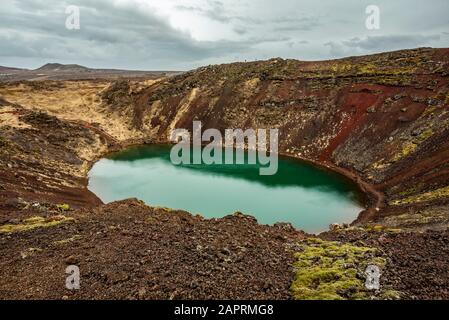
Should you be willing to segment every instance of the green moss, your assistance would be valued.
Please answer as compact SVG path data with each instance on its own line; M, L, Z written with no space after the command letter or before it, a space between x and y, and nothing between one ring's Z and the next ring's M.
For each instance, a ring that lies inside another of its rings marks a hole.
M57 241L54 241L53 244L60 245L62 245L70 243L81 239L83 237L79 235L74 235L74 236L69 238Z
M446 211L440 207L436 207L432 208L422 208L416 211L412 211L408 210L405 213L387 217L383 220L386 224L394 226L400 226L404 228L412 227L414 230L418 226L422 225L437 224L443 225L448 223L449 217Z
M373 64L364 64L359 66L358 71L359 74L374 74L379 72L378 68Z
M20 252L20 254L23 260L24 259L28 257L33 255L38 252L42 252L42 249L38 248L32 248L32 247Z
M400 205L414 203L418 203L428 201L437 200L435 199L445 198L449 197L449 186L448 186L441 188L427 192L411 196L403 199L395 200L390 202L390 205Z
M417 186L413 186L415 187L412 187L406 190L399 192L398 194L402 196L406 196L417 192L418 189Z
M383 300L396 300L401 299L402 295L402 293L398 291L394 290L384 290L386 291L382 292L381 297Z
M334 73L337 74L343 74L351 72L351 71L354 67L352 64L348 63L340 62L342 63L335 64L330 66L330 70Z
M415 151L417 147L417 145L416 143L411 141L407 141L402 147L401 151L394 156L392 160L394 162L398 161L401 159L406 157Z
M377 76L380 81L389 81L396 83L402 79L400 78L409 75L413 75L416 71L416 67L412 64L406 65L401 67L393 66L386 66L378 61L368 62L356 63L346 60L337 62L333 62L329 65L321 65L308 72L309 77L314 78L325 78L331 76L348 76L352 75L363 76Z
M318 239L308 239L302 247L302 251L295 254L296 261L294 265L296 272L294 280L291 286L291 293L294 298L300 300L332 300L355 299L365 299L370 297L369 293L366 289L364 284L365 280L357 275L363 274L367 266L373 264L381 268L385 266L386 262L382 257L378 256L376 248L364 247L325 241Z
M70 209L70 205L68 204L58 204L57 207L60 211L69 211Z
M431 115L437 110L437 107L435 106L427 106L422 115L422 116L426 116Z
M0 226L0 234L5 234L28 231L33 229L40 228L44 228L56 226L63 223L70 222L74 221L74 219L69 217L61 216L57 216L46 218L37 216L33 217L23 220L23 224L8 224Z
M367 225L359 226L351 226L347 228L337 230L335 231L339 233L358 232L381 232L386 233L384 232L395 233L399 233L403 231L402 229L396 228L390 228L382 225L378 225L366 224Z
M390 162L386 162L385 159L380 160L372 164L372 168L376 170L382 170L394 163L410 155L416 151L419 145L427 140L434 135L434 131L430 128L418 135L420 136L415 137L411 140L406 141L401 145L399 146L400 150L392 156ZM373 179L372 175L370 178ZM426 109L427 110L430 108Z
M411 141L407 141L407 142L403 144L401 151L394 156L392 160L394 162L395 162L406 157L411 154L416 150L419 145L428 139L434 134L433 130L430 128L425 131L421 133L418 137Z

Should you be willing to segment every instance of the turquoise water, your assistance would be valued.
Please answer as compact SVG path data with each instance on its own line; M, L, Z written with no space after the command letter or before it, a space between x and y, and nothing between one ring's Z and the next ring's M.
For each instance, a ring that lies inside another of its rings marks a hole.
M198 213L208 218L221 217L238 211L254 216L261 224L272 224L278 222L289 222L298 229L313 233L326 230L331 223L351 222L362 209L357 188L350 182L336 174L290 158L280 157L278 172L272 176L260 176L258 165L188 165L174 166L170 160L170 146L162 145L151 145L131 148L102 159L95 164L89 174L89 190L93 191L104 203L131 198L138 198L153 206L159 206L185 210L195 214Z

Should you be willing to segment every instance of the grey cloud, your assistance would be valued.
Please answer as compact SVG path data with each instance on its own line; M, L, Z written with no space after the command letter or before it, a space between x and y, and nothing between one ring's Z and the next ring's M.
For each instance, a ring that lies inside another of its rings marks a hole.
M27 12L21 12L17 21L14 17L6 17L1 24L14 26L15 32L0 32L0 56L30 57L65 58L110 59L134 59L158 61L170 59L186 61L187 62L244 51L248 44L231 41L196 41L186 34L174 29L165 21L153 15L144 14L135 8L127 7L118 9L108 1L102 1L101 10L90 7L87 1L77 1L81 6L81 30L74 31L64 28L65 17L64 6L60 6L60 10L48 12L47 18L44 22L35 14L28 13L29 6L22 4L19 8L26 8ZM26 1L34 4L33 10L43 11L47 8L55 8L50 5L44 7L31 1ZM34 35L29 38L25 35Z
M357 48L367 50L389 50L403 48L412 48L420 46L427 45L433 41L441 39L439 35L390 35L386 36L368 36L365 38L361 39L357 37L341 42L346 46L352 48Z
M324 47L325 46L329 47L329 54L334 57L341 57L345 56L354 55L354 51L352 50L351 50L340 43L334 42L335 41L332 41L324 43Z
M248 29L243 27L242 27L237 26L233 28L233 31L238 34L241 35L247 34L248 33Z
M297 45L302 45L309 44L309 41L303 40L299 41L290 41L286 44L291 48L292 48L296 46Z
M321 24L319 21L318 17L303 17L293 18L281 18L273 19L272 22L278 25L273 29L276 31L290 32L291 31L308 31L316 28L320 26Z
M188 69L206 63L219 63L242 59L268 58L277 56L307 60L325 59L421 46L448 47L449 22L446 16L448 0L434 0L431 7L416 0L377 0L382 9L382 29L374 32L367 31L364 25L364 8L369 1L349 1L337 4L334 0L304 0L299 4L290 0L226 0L185 0L178 2L174 0L163 0L174 5L172 10L203 22L207 29L195 34L189 26L176 29L169 18L172 11L162 13L139 7L143 3L157 4L159 1L143 2L135 0L112 1L108 0L45 0L3 0L0 9L0 65L12 63L20 67L24 60L28 65L51 61L65 63L78 63L96 67L159 69ZM65 29L66 5L78 5L81 9L81 31L72 31ZM412 8L417 8L426 19L419 19L420 15Z
M214 0L208 2L208 7L206 8L198 6L181 5L177 5L176 8L180 10L193 12L207 17L212 20L224 23L228 23L233 19L238 19L239 17L231 15L226 11L224 6L222 2Z

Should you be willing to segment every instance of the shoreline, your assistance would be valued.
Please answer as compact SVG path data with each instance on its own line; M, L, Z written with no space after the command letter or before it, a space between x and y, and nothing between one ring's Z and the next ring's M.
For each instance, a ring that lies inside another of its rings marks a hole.
M349 223L351 226L368 222L375 216L378 211L385 207L384 198L384 194L376 189L375 186L365 181L356 173L348 169L342 168L329 161L321 162L321 161L298 157L284 152L278 152L279 156L289 158L296 161L300 161L310 165L312 165L322 170L327 170L333 173L340 175L358 188L358 191L362 197L360 204L366 208L358 213L356 219ZM88 163L85 179L84 191L94 195L100 202L100 204L106 204L94 193L88 189L89 178L88 174L95 163L111 154L123 151L128 148L150 145L155 145L159 144L166 145L172 145L173 143L169 141L157 140L149 142L144 138L137 139L127 140L119 142L115 141L113 145L104 153L97 155L94 160L93 160ZM317 233L318 234L329 231L329 227L328 229ZM302 230L296 229L299 231L304 231Z

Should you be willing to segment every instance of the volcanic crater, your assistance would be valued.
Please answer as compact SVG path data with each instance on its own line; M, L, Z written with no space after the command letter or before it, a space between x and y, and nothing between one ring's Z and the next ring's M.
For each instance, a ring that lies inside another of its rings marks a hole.
M129 80L91 79L1 82L0 87L0 227L0 298L47 299L317 299L408 299L449 298L449 232L449 49L420 48L330 61L312 62L280 59L210 66L168 77ZM261 225L253 217L238 213L219 219L208 219L182 211L147 206L141 200L133 199L104 204L87 189L87 174L93 163L108 153L141 144L167 143L172 128L190 128L194 120L200 120L205 128L279 128L280 152L336 171L355 181L366 194L366 208L351 225L332 225L328 232L312 236L287 224ZM370 262L382 267L382 290L370 291L364 287L364 270ZM65 267L78 264L81 271L81 290L70 291L65 288Z

